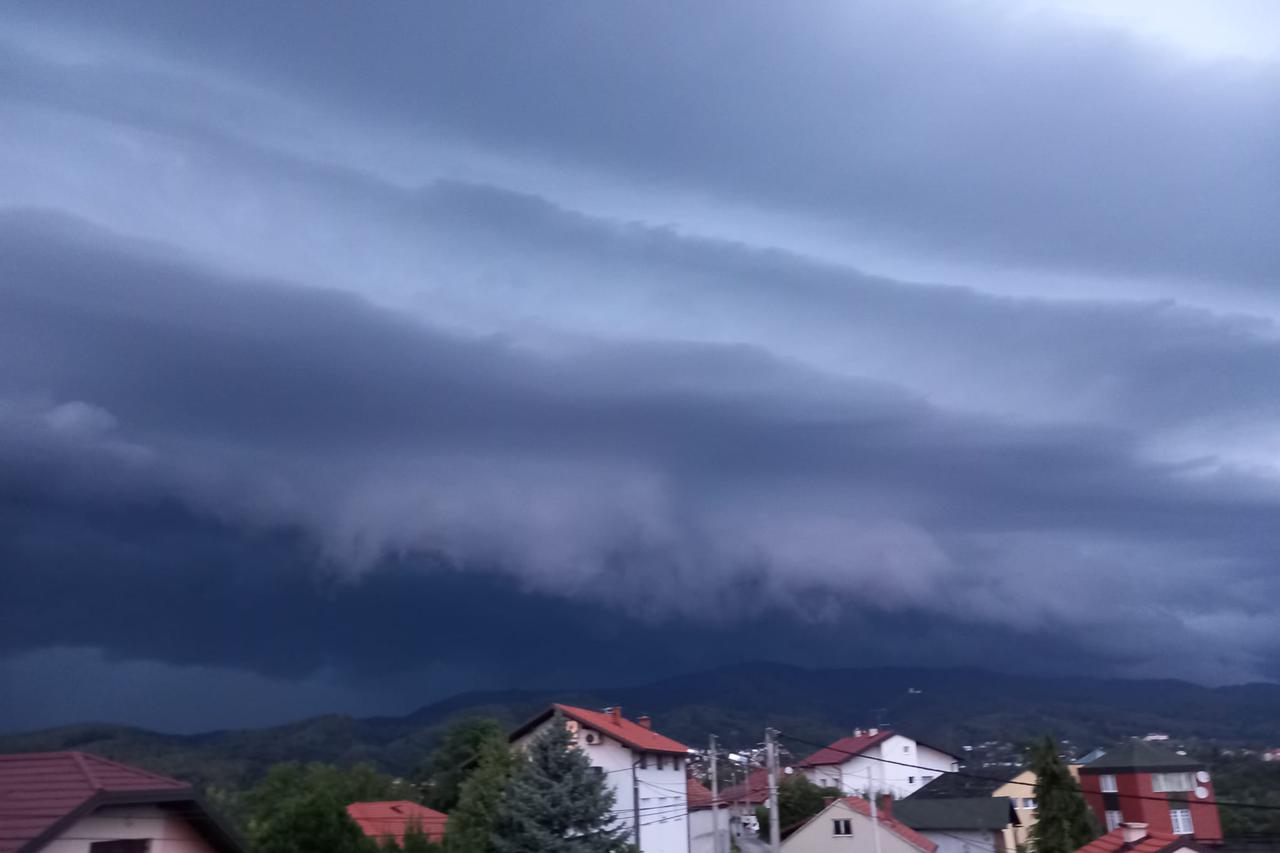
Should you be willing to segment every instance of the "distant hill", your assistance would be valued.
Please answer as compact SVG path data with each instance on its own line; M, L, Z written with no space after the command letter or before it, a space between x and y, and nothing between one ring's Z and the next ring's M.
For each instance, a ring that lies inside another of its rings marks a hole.
M964 745L995 741L1014 745L1047 732L1070 740L1082 749L1150 731L1165 731L1178 738L1228 745L1280 746L1280 685L1262 683L1214 689L1179 681L1024 677L971 669L896 668L812 670L770 663L722 668L631 687L481 692L464 694L423 707L403 717L353 718L330 714L270 728L173 735L119 725L84 724L0 737L0 752L82 749L213 787L240 788L254 783L272 763L291 760L348 763L370 761L395 774L410 774L434 746L443 728L454 718L485 714L513 726L553 700L594 707L620 704L629 715L649 714L664 733L700 747L712 731L731 747L755 744L767 723L798 739L790 742L797 755L808 751L803 742L825 742L855 726L890 725L931 743L957 751Z

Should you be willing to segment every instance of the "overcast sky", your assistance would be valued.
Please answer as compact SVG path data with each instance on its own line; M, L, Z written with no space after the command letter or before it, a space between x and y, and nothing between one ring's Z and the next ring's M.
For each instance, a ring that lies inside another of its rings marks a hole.
M1268 0L1001 0L688 3L12 3L0 13L0 693L0 729L104 718L176 730L266 723L320 712L395 713L470 687L618 684L711 665L764 658L816 665L971 664L1012 671L1177 677L1212 683L1279 678L1280 428L1280 6Z

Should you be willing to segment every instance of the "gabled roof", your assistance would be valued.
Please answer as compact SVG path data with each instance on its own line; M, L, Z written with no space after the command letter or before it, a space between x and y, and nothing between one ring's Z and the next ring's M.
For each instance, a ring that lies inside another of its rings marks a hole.
M1016 768L1003 781L997 776L992 776L950 772L941 774L910 795L907 799L921 800L926 799L948 799L972 797L989 797L998 789L1024 771L1020 768ZM989 770L983 769L982 774L988 774ZM1027 787L1028 793L1033 789Z
M768 774L767 769L759 768L750 772L744 782L729 787L721 792L721 800L731 803L748 803L757 804L765 802L768 797Z
M612 712L595 711L557 703L515 730L510 736L511 741L517 739L540 725L558 711L566 717L616 740L636 751L685 755L690 751L687 746L657 733L647 727Z
M409 826L417 825L430 841L437 842L444 837L448 815L410 801L402 800L354 803L347 806L347 812L360 827L365 835L378 840L388 837L393 837L398 845L403 846L404 835Z
M0 755L0 853L31 853L40 849L76 821L102 806L117 804L184 804L183 812L195 827L218 849L228 853L240 853L239 846L229 832L212 817L187 783L85 753L61 752Z
M840 764L893 736L894 732L887 730L880 730L874 735L864 734L842 738L824 748L819 750L802 761L796 766L805 767Z
M892 833L924 853L936 853L937 844L893 816L882 812L876 817L877 825ZM843 805L870 819L871 815L871 804L863 798L852 796L832 801L818 814L791 831L791 835L811 822L820 818L830 810L839 805Z
M1106 750L1101 756L1081 767L1081 773L1092 774L1114 771L1143 771L1194 770L1203 768L1203 764L1188 756L1179 756L1167 748L1142 740L1134 739Z
M977 796L945 799L905 799L892 804L893 815L907 825L917 830L989 830L993 831L1020 824L1010 798L1006 797Z
M1124 839L1125 830L1123 826L1108 833L1079 849L1076 853L1173 853L1180 850L1191 850L1200 853L1206 853L1210 848L1203 847L1184 837L1160 832L1148 832L1145 838L1134 844L1127 844Z

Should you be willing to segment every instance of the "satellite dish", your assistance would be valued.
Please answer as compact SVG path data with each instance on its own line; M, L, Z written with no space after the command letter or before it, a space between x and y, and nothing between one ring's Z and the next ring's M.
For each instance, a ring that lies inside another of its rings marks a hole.
M1206 799L1209 795L1208 789L1202 786L1197 786L1194 790L1195 796L1200 799Z
M784 772L786 775L790 775L794 773L793 767L789 766L784 768Z
M1201 770L1196 773L1196 778L1198 782L1203 783L1208 783L1210 780L1210 775L1206 770Z

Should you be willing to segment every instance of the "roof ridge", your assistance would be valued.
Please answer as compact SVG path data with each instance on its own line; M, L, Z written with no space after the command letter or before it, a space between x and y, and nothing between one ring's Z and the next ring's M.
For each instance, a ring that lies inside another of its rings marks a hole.
M104 790L101 782L89 766L86 760L87 756L85 753L78 751L69 751L69 754L89 783L91 788L95 790Z

